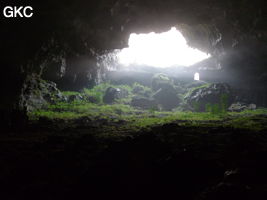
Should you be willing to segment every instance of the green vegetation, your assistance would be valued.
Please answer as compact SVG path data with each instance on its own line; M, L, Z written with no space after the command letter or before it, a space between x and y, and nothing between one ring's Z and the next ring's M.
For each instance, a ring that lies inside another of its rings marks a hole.
M96 103L102 104L103 102L103 97L105 93L105 92L109 87L113 87L118 88L122 90L127 91L129 94L130 97L132 92L132 87L131 87L127 85L114 85L108 82L107 83L103 83L98 85L91 89L88 89L86 88L81 92L88 96L93 97L96 99ZM129 101L129 98L124 98L126 99L121 99L121 101L117 103L125 103Z
M45 118L53 122L59 120L65 121L64 126L68 127L74 121L86 117L93 124L99 120L101 125L103 119L106 123L106 126L110 126L110 124L116 123L115 129L127 129L133 131L135 131L169 123L177 123L183 126L191 127L212 126L229 127L243 129L248 129L258 131L267 129L267 109L247 110L238 113L234 112L227 112L228 95L222 95L218 104L211 104L207 103L205 106L207 112L185 112L179 107L171 112L159 112L155 107L147 110L141 110L130 106L130 102L133 96L137 95L146 97L151 95L152 91L151 89L135 82L132 86L124 85L113 85L109 83L103 83L91 89L85 89L81 92L65 91L61 93L68 98L71 96L80 96L84 98L76 100L75 97L73 101L57 101L48 105L42 109L35 110L29 113L30 120L37 121L41 118ZM127 97L118 99L112 104L103 104L103 98L105 91L110 87L118 88L127 92ZM88 97L93 97L96 101L92 103L88 99ZM197 110L200 105L194 103L194 109ZM199 87L197 88L207 87L208 83Z
M228 112L228 115L233 116L244 116L259 115L267 115L267 109L265 108L259 108L255 110L245 110L241 112Z
M193 107L194 111L199 111L199 108L200 106L198 102L193 102Z
M87 103L80 101L75 101L71 103L65 103L61 102L53 105L49 105L47 109L43 110L37 110L30 113L29 112L30 119L31 119L35 120L40 118L41 117L46 117L50 119L54 119L58 118L63 119L77 119L83 116L86 116L94 118L103 116L104 117L112 117L110 116L116 117L120 116L122 114L127 114L135 112L135 111L136 110L129 106L121 104L107 105L99 105L91 103Z
M205 106L209 109L207 110L214 114L225 114L227 111L228 100L228 96L227 94L223 94L220 96L220 100L218 104L208 104Z
M68 96L75 95L79 95L80 93L79 92L71 91L62 91L62 94L68 97Z
M76 101L72 103L58 103L54 105L50 105L46 110L37 110L28 114L31 120L37 120L41 117L51 120L61 119L69 121L78 119L82 117L86 117L93 121L104 119L108 122L112 123L120 121L126 122L122 125L118 124L121 128L125 128L133 130L137 130L173 122L188 126L201 126L208 123L213 126L219 126L249 129L258 131L261 130L266 129L267 119L267 109L260 109L253 111L245 111L238 113L226 113L223 115L210 112L182 112L178 111L172 112L161 112L154 110L148 110L144 111L135 109L131 106L122 104L104 105L99 105L95 104Z
M267 115L263 116L262 115L258 115L250 114L252 115L245 116L241 116L234 118L228 122L227 122L223 125L228 126L238 129L247 129L251 130L256 131L266 130L267 128Z
M135 82L132 87L132 93L142 96L146 97L150 97L152 93L152 89L148 87L147 87Z
M226 113L227 111L228 106L229 102L229 96L226 94L222 94L220 98L220 112L222 113Z
M96 99L96 103L103 103L103 97L105 92L107 88L113 86L109 83L104 83L100 84L91 89L84 88L86 89L83 90L83 94L84 92L87 96L94 97Z
M228 103L228 95L226 94L222 94L220 98L220 102L218 104L214 104L208 103L205 105L205 108L206 112L209 112L213 114L218 114L223 115L227 113Z

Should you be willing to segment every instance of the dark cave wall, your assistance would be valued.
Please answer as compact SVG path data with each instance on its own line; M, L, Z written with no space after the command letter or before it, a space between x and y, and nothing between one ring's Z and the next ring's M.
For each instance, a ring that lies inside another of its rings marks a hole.
M2 65L5 70L1 79L1 86L4 95L1 99L1 107L2 113L7 112L16 108L21 90L22 83L27 75L33 73L38 74L43 78L54 81L62 88L76 90L84 86L96 84L99 80L99 69L97 68L96 57L107 50L126 47L128 37L131 32L142 33L151 31L160 32L168 30L172 26L177 26L188 40L190 45L212 54L216 59L230 81L239 80L235 85L247 85L265 90L264 85L267 81L266 69L266 42L267 38L265 0L250 1L244 0L164 0L129 0L57 1L47 0L49 1L25 1L24 5L31 5L34 9L34 17L29 19L2 19L1 39ZM12 3L7 1L2 3L1 8ZM12 2L13 5L21 5L23 2Z

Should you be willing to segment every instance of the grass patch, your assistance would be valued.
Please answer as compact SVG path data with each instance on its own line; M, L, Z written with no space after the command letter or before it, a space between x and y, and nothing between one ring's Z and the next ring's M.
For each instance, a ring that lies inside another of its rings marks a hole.
M79 92L71 91L62 91L62 94L66 96L77 95L81 94Z
M99 104L103 104L103 98L106 90L110 87L118 88L124 90L126 90L128 92L129 96L130 97L132 93L132 87L127 85L114 85L108 82L104 83L102 83L98 85L91 89L86 88L81 92L88 96L94 97L95 98L97 103ZM127 102L127 98L119 100L118 99L118 103L124 103L124 101Z
M59 119L70 120L77 119L81 117L87 115L85 114L80 114L72 112L59 112L49 111L41 110L38 110L31 112L29 115L30 120L39 120L41 117L46 118L52 120Z
M249 110L247 109L243 111L239 112L229 112L227 113L231 116L237 116L252 115L267 115L267 109L265 108L259 108L255 110Z
M135 82L132 86L124 85L115 85L108 83L102 83L91 89L85 89L81 92L63 91L63 95L67 96L76 95L80 95L84 97L93 97L96 99L96 103L91 103L84 98L83 100L75 100L72 102L56 102L47 106L45 109L41 109L28 113L30 120L36 121L42 117L51 120L63 119L68 127L68 122L84 117L90 118L92 122L104 120L106 123L106 127L115 122L116 123L121 121L125 123L121 124L117 124L112 128L116 129L123 128L134 130L146 129L155 126L174 122L180 125L197 127L205 124L212 127L217 126L231 127L241 129L248 129L258 131L266 129L267 119L267 109L247 110L238 113L236 112L226 112L226 103L227 98L223 96L221 99L221 107L220 112L211 106L207 105L206 112L185 112L178 110L171 112L160 112L155 109L145 110L139 110L129 105L131 100L134 95L146 96L150 96L152 90ZM118 88L127 92L128 96L126 98L118 99L113 105L103 104L103 97L106 90L110 87ZM207 87L211 84L205 84L198 87L192 88L187 94L197 89Z
M230 121L225 123L226 128L228 126L238 129L246 129L254 131L258 131L265 130L267 129L267 119L266 115L265 117L261 115L254 115L250 116L240 116L231 120Z
M49 106L48 110L40 110L32 112L29 115L31 120L37 120L41 117L44 117L53 120L59 119L72 120L78 119L82 117L89 117L92 121L96 120L103 119L110 123L117 122L121 120L125 122L123 125L118 124L118 129L120 128L129 129L133 131L137 131L141 129L147 129L152 127L169 123L178 123L179 125L188 126L200 127L204 124L212 127L216 126L237 128L238 129L247 129L255 131L259 131L267 129L267 114L266 109L261 109L253 111L245 111L238 113L227 113L223 115L204 112L182 112L178 111L174 112L160 112L156 111L152 113L148 111L142 111L134 109L130 106L121 104L105 105L99 105L88 103L75 102L70 105L62 103L56 106L54 105Z

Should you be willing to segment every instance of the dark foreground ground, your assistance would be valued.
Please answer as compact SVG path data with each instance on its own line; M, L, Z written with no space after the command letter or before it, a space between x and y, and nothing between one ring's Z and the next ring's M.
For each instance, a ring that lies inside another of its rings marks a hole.
M179 125L179 123L170 123L153 127L149 130L136 132L127 132L111 129L89 125L63 129L59 130L53 127L39 124L31 125L25 129L8 131L0 135L0 169L1 199L103 199L177 199L188 200L195 199L199 200L204 199L212 200L229 199L267 199L267 136L265 130L257 131L229 128L220 126L202 127ZM108 131L113 132L113 136L105 136Z

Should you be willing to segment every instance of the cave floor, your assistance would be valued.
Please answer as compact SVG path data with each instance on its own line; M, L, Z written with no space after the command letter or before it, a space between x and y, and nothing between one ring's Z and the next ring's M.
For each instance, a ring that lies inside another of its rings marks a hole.
M256 114L250 116L249 120L243 121L238 117L231 118L231 122L236 124L241 123L237 126L229 126L229 119L221 120L180 120L168 121L139 128L128 124L124 121L111 122L101 119L90 121L86 118L82 118L74 122L58 120L41 119L20 130L12 130L0 135L0 179L2 194L7 199L62 199L103 198L110 198L114 195L118 198L131 199L142 198L184 199L266 199L267 191L267 127L267 115Z

